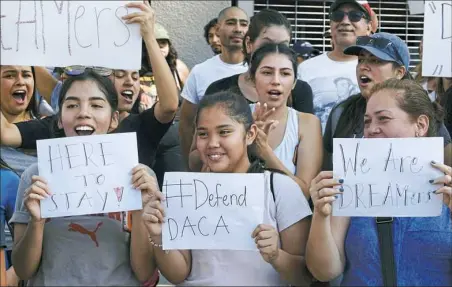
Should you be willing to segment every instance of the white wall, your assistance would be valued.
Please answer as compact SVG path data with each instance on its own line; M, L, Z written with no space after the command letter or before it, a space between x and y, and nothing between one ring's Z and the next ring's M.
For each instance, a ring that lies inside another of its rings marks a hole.
M162 24L168 31L172 42L176 48L180 59L186 63L191 68L195 65L214 55L206 42L203 35L204 33L203 27L213 18L217 17L219 12L226 7L231 6L231 1L179 1L151 0L151 6L156 10L156 21Z

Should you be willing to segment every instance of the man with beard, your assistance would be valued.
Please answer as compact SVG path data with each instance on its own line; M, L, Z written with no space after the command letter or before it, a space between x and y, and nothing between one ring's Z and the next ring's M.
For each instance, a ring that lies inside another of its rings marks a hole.
M218 35L217 30L218 19L214 18L207 23L204 28L204 36L206 40L206 41L211 48L213 53L217 55L221 53L221 44L220 39Z
M343 52L345 48L354 45L358 36L370 35L373 29L372 24L372 11L367 1L345 0L336 0L330 7L329 18L330 16L331 35L334 49L330 52L305 61L298 66L298 78L308 82L312 89L314 102L314 112L322 120L322 128L324 130L330 109L325 107L331 107L344 98L339 98L339 92L336 83L339 78L347 78L353 83L348 96L359 93L359 90L355 71L358 61L356 56L345 55Z
M237 7L229 7L224 9L219 13L218 20L218 34L220 38L222 49L221 54L217 55L194 67L190 73L186 83L182 92L183 101L181 109L179 133L182 151L185 161L186 166L188 166L188 157L193 138L194 128L193 124L198 103L204 95L207 88L214 81L237 74L247 72L248 66L244 64L243 41L249 25L249 19L245 11Z

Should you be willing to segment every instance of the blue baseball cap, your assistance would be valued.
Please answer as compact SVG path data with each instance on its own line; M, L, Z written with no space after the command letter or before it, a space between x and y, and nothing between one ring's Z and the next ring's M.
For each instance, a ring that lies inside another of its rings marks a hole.
M311 43L303 40L295 42L292 48L296 53L299 57L300 56L305 59L316 56L320 54L320 51L313 46L312 45Z
M408 72L409 70L410 58L410 54L407 46L404 41L397 36L389 33L381 32L380 33L376 33L370 36L363 36L357 37L356 45L350 46L344 50L344 54L351 55L359 55L363 49L367 51L376 57L382 60L386 61L395 62L405 67Z

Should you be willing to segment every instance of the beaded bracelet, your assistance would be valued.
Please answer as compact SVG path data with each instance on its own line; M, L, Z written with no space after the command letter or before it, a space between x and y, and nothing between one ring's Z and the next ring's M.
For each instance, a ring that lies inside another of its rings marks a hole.
M162 249L163 252L163 246L162 244L158 244L154 242L153 241L151 237L149 235L148 239L149 237L149 241L153 247L157 247ZM169 250L164 250L165 254L168 254L169 252Z

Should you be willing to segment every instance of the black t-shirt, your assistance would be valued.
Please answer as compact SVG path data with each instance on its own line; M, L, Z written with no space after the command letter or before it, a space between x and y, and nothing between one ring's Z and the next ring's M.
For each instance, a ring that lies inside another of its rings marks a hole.
M313 95L312 90L310 86L307 82L301 80L297 80L294 88L292 91L292 108L300 112L308 113L313 114ZM246 98L243 94L239 87L238 81L240 74L236 74L236 75L218 80L210 84L205 93L205 95L211 94L222 91L226 91L228 90L238 94L244 96L249 103L253 103Z
M159 122L156 118L154 112L155 104L153 107L139 114L130 114L127 118L123 119L114 133L121 133L136 132L137 136L138 157L140 163L151 167L153 163L158 145L160 141L172 124L172 121L164 124ZM52 116L43 119L17 123L16 124L22 136L22 143L21 148L36 149L36 141L39 140L53 138L56 132L55 125L56 117Z

